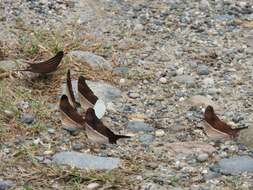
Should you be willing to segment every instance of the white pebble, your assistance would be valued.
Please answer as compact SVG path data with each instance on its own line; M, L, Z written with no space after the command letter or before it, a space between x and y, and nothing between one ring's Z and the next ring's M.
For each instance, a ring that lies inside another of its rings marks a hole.
M163 84L167 83L167 79L165 77L161 77L159 80L159 82L163 83Z
M91 189L92 190L98 188L100 185L97 183L91 183L87 185L87 189Z
M160 137L160 136L164 136L165 132L163 131L165 130L159 129L155 131L155 136Z

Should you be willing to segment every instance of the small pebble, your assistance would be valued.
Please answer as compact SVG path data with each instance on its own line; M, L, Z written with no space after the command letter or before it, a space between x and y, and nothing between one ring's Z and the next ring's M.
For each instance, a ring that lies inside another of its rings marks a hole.
M207 160L209 156L207 156L209 155L205 153L201 153L197 156L197 159L199 162L203 162Z
M205 65L200 65L199 67L198 65L197 72L199 75L208 75L209 74L209 70L207 66Z
M167 83L167 79L165 77L161 77L159 80L159 82L161 82L163 84Z
M140 95L139 94L134 92L130 92L128 95L130 98L135 99L140 97Z
M120 84L125 84L126 80L123 78L122 77L119 81Z
M12 119L14 117L14 113L12 111L8 110L4 110L4 113L6 116L7 117L10 119Z
M163 131L165 130L159 129L155 131L155 136L159 137L164 136L165 132Z
M49 134L54 134L55 133L55 129L51 128L49 128L48 131Z
M93 190L99 187L101 185L97 183L91 183L87 185L87 189Z
M35 118L34 116L27 113L23 113L25 114L22 114L21 118L21 122L27 124L32 124L34 122Z

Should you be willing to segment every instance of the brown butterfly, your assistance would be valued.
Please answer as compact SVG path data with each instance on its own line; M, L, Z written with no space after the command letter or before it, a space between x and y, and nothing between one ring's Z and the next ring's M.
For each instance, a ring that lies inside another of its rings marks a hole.
M78 80L78 93L79 99L81 106L84 108L85 112L88 108L93 107L94 107L95 103L97 102L98 98L89 87L86 82L85 78L82 76L80 76Z
M78 102L76 101L73 90L72 86L71 77L70 70L68 70L67 75L67 82L66 89L66 93L70 101L70 103L75 109L80 106Z
M233 129L232 127L219 119L215 113L213 107L209 105L205 110L204 115L204 120L209 124L208 127L210 127L215 131L221 134L228 136L232 138L234 138L238 137L240 131L249 127L245 127Z
M17 70L14 71L29 71L34 73L45 74L53 72L57 70L58 66L60 63L64 55L64 53L63 51L59 51L55 56L46 61L37 63L32 63L26 62L30 65L25 69Z
M92 141L101 144L105 144L107 143L116 144L118 139L123 138L130 138L129 136L121 135L114 134L113 132L102 123L100 119L98 119L93 108L88 108L86 112L85 118L86 126L86 130L88 138Z
M83 118L70 103L67 96L63 94L60 100L60 105L59 107L62 124L69 127L74 128L85 128L85 120Z

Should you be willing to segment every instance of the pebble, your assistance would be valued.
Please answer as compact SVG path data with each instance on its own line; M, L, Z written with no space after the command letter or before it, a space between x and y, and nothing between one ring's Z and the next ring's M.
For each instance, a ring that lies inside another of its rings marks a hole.
M206 78L204 79L203 80L203 87L205 88L209 87L213 87L214 86L214 82L213 78Z
M93 182L95 183L91 183L87 185L87 189L93 190L98 188L100 185L100 184Z
M183 75L184 73L184 68L182 67L180 68L176 71L177 75Z
M167 79L165 77L161 77L159 80L159 82L161 82L163 84L167 83Z
M6 117L10 119L14 118L14 113L12 111L8 110L4 110L4 113Z
M83 145L80 143L76 143L72 145L72 149L76 151L78 151L82 149L83 149Z
M21 117L21 122L27 124L31 124L35 121L35 117L32 115L28 113L23 113Z
M133 99L139 98L140 97L139 93L131 92L127 94L129 95L128 96Z
M55 134L55 129L51 128L50 128L47 130L49 134Z
M208 75L209 74L209 70L207 66L205 65L199 65L197 68L197 73L200 75Z
M158 137L164 136L165 134L164 130L160 129L159 129L155 131L155 136Z
M209 155L205 153L201 153L197 156L197 160L200 162L202 162L207 161L209 156L207 156Z

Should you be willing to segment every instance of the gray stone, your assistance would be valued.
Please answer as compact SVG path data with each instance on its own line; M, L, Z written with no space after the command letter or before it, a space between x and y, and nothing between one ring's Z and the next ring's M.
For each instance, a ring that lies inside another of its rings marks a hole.
M15 186L15 183L13 181L7 180L0 180L0 190L6 190L11 188Z
M129 70L129 68L124 66L120 66L122 67L116 67L113 69L114 73L122 74L126 74Z
M51 128L48 128L48 133L51 134L55 134L55 129Z
M199 162L203 162L209 159L207 158L209 157L208 154L204 153L200 153L197 157L197 159Z
M128 129L134 132L141 132L139 131L149 132L154 131L154 128L148 124L143 121L135 120L137 121L132 120L134 121L129 121L127 125L127 129Z
M74 144L73 144L72 148L74 149L72 150L78 151L82 149L83 147L84 146L80 143L76 143Z
M69 55L78 60L81 61L88 63L92 68L97 69L107 69L111 70L112 68L111 64L106 60L102 57L95 54L91 52L85 51L81 51L77 50L75 51L71 51L69 54Z
M197 68L197 73L200 75L208 75L209 74L209 70L207 66L205 65L199 65Z
M87 81L88 86L90 87L95 94L96 95L103 100L106 104L113 101L115 99L120 97L122 92L121 91L121 90L107 83L103 82L99 82Z
M205 11L209 9L210 5L208 1L209 0L201 0L200 3L200 8L201 10L205 10Z
M219 161L218 165L216 166L221 173L228 174L236 174L244 172L253 172L253 158L248 156L234 156L236 157L229 158L225 158Z
M189 87L194 87L196 82L194 78L192 76L188 75L179 75L181 76L177 76L173 78L173 80L179 83L184 84L185 84Z
M139 137L139 141L143 143L149 143L153 142L155 138L154 135L146 134L144 134Z
M63 125L62 124L62 128L67 131L72 135L75 136L79 134L79 129L77 128L67 126Z
M32 115L28 113L23 113L21 117L21 122L27 124L31 124L35 121L35 117Z
M140 94L135 92L132 92L128 93L128 96L133 99L139 98L140 96Z
M0 70L3 70L8 71L14 69L20 64L20 61L16 60L2 60L4 61L0 61Z
M62 152L58 153L53 156L53 162L54 162L60 165L69 165L80 169L93 170L111 170L116 168L119 167L120 163L120 159L119 158L111 157L103 157L95 156L84 153L80 153L72 151L73 152Z

